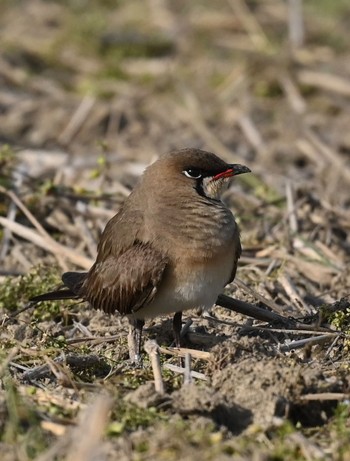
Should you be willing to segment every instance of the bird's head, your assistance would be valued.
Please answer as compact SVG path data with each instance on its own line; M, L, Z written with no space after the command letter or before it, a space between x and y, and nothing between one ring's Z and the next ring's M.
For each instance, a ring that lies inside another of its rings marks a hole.
M183 149L177 151L171 152L159 158L150 168L153 174L157 174L157 169L161 175L163 173L163 178L169 178L169 181L175 182L182 185L183 190L189 188L194 189L200 195L215 200L220 200L222 194L227 188L232 177L241 174L252 171L247 167L239 164L228 164L218 157L215 154L197 149Z

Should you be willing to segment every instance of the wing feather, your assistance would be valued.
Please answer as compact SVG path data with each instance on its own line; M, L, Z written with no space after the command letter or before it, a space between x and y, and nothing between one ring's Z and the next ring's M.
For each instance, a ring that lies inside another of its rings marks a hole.
M238 262L242 252L242 247L240 241L240 234L238 226L237 227L235 234L234 254L233 256L234 262L230 278L227 283L227 284L231 283L234 279L236 274Z
M87 277L82 286L83 297L96 309L100 309L107 313L113 314L117 311L123 315L131 314L152 301L156 293L163 276L168 260L166 257L148 243L137 242L117 257L110 255L104 260L95 263L89 272Z

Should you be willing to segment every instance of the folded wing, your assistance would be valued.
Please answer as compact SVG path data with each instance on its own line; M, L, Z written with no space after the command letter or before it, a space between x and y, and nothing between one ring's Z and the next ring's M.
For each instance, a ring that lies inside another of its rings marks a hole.
M81 287L81 292L82 298L86 300L96 309L100 309L107 313L113 313L117 311L123 315L131 314L152 301L162 280L168 261L167 257L163 255L150 244L141 242L134 242L136 243L117 257L110 255L104 260L96 262L89 272Z

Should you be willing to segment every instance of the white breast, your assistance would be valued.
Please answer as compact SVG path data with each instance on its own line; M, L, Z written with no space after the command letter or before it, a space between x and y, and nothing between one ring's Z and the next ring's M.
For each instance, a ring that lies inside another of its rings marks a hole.
M183 271L175 270L171 270L164 281L159 288L154 300L149 304L135 313L135 318L151 318L163 314L168 314L193 308L200 307L207 309L213 306L219 294L222 293L224 287L230 277L234 263L233 258L233 252L228 251L224 256L213 261L202 264L191 265L181 264Z

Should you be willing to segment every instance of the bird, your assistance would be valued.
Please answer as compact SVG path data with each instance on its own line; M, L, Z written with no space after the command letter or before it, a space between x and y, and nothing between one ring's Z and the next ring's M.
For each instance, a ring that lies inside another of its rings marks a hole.
M229 164L213 153L193 148L184 148L161 155L154 163L147 167L138 182L117 213L106 225L98 243L96 260L88 272L67 272L62 275L63 286L56 290L33 297L30 301L34 303L62 299L79 299L87 302L94 308L109 314L119 313L129 319L128 343L130 360L135 363L141 362L142 330L146 319L173 313L173 330L176 346L180 348L180 335L183 311L192 308L210 309L226 285L234 280L241 252L240 231L232 212L221 200L233 177L251 171L248 167L238 164Z

